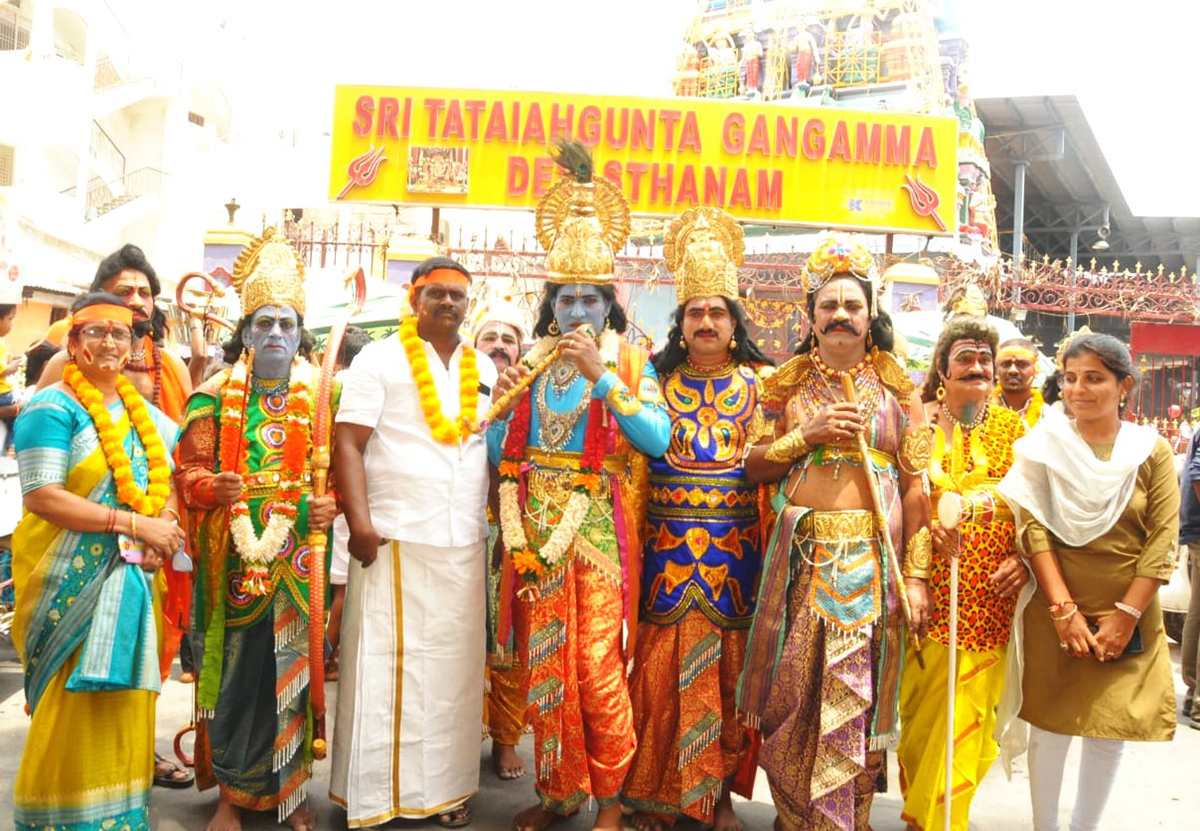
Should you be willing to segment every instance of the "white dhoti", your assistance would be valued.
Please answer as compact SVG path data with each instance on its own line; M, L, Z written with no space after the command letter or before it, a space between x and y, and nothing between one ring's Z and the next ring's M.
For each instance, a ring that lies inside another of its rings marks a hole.
M355 560L350 564L343 618L341 667L332 748L330 799L347 809L349 828L380 824L396 817L418 819L449 810L478 792L485 648L485 561L482 542L462 547L438 547L412 543L389 543L381 547L376 561L367 569Z

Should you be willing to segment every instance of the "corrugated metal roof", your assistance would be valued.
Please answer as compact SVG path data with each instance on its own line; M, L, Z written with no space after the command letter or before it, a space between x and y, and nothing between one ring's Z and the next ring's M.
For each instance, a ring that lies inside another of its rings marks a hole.
M1071 233L1082 213L1090 230L1082 232L1079 241L1079 260L1086 264L1094 256L1098 264L1109 265L1116 259L1130 269L1140 260L1144 271L1154 271L1161 262L1166 271L1178 271L1183 265L1194 271L1200 251L1200 217L1141 217L1133 214L1075 95L1049 95L976 100L974 105L986 131L986 149L992 172L992 186L997 202L997 219L1004 251L1012 252L1015 165L1023 157L1030 159L1026 167L1024 218L1025 235L1037 253L1064 260L1069 254ZM1107 204L1111 233L1108 250L1101 253L1090 248L1096 240L1096 215ZM1056 147L1051 139L1060 128L1064 135L1061 158L1054 159Z

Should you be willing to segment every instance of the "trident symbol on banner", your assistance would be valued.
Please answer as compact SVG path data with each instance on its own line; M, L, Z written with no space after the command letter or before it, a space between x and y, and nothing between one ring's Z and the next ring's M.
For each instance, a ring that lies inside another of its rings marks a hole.
M910 175L905 174L905 183L900 187L908 192L911 206L919 216L932 217L940 231L946 231L946 225L937 212L940 202L940 198L936 191L923 183L918 173L915 180Z
M347 171L348 181L336 198L341 200L355 187L364 187L370 185L374 180L379 167L387 158L383 155L385 147L375 148L371 146L367 152L351 161Z

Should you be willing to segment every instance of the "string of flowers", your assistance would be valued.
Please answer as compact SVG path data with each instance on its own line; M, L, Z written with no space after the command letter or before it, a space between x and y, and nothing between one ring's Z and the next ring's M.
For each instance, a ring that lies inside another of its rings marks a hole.
M1044 398L1040 389L1032 388L1031 396L1022 409L1016 410L1024 419L1028 427L1032 428L1039 421L1044 405ZM1002 394L1002 389L998 384L995 389L994 397L997 402L1008 409L1013 409L1007 405Z
M441 443L449 445L457 444L470 433L476 421L479 390L479 377L475 350L464 343L460 365L460 412L458 418L453 422L444 415L435 384L417 328L416 317L410 316L401 320L399 331L400 339L416 382L422 410L426 421L435 439Z
M297 362L291 370L284 421L285 436L277 494L267 511L268 519L261 536L256 534L248 503L241 498L231 506L230 532L242 562L243 572L241 592L253 596L264 596L269 589L270 566L294 527L302 494L303 471L310 447L311 391L306 380L310 371L305 363ZM249 445L244 431L248 367L246 362L238 361L221 391L220 470L242 472L249 468Z
M148 485L144 492L136 483L124 445L100 392L83 374L73 361L63 367L62 379L72 390L91 418L100 440L107 464L112 473L120 501L141 515L157 517L163 509L170 494L170 472L165 447L141 395L124 375L117 375L116 389L145 451L148 465Z
M509 550L515 570L525 585L533 584L560 565L587 515L593 495L599 491L607 442L603 411L605 401L594 398L589 405L579 470L575 476L570 496L559 520L546 543L536 551L529 543L524 527L519 498L521 461L528 441L531 419L531 393L518 404L510 424L499 469L500 517L504 543Z

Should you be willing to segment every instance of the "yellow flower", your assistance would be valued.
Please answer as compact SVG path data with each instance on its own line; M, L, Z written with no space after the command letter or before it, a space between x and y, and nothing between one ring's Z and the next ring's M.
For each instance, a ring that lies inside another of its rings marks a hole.
M512 556L514 567L521 574L538 573L541 567L536 554L531 548L523 548L512 551Z

